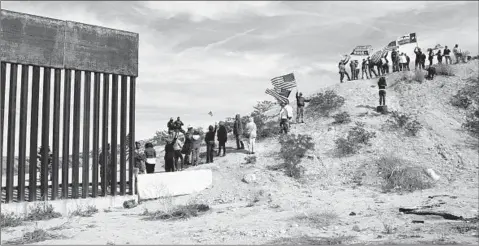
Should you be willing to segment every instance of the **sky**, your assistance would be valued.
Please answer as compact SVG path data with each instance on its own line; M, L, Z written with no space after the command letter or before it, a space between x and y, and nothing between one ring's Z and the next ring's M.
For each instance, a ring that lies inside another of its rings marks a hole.
M298 89L307 95L325 87L339 82L337 64L341 54L349 54L356 45L372 45L374 49L380 49L400 36L413 32L417 33L418 45L423 48L432 47L437 44L452 46L456 43L473 54L478 54L478 2L442 1L438 2L430 1L425 2L409 1L401 2L385 1L375 2L291 1L287 2L237 1L226 2L214 1L209 2L125 1L118 2L110 1L2 1L2 8L14 11L124 30L139 33L139 75L137 80L136 131L137 139L151 138L157 130L164 130L170 117L180 116L185 124L204 127L236 114L247 115L258 101L273 100L263 91L271 87L270 78L294 72L298 83ZM213 116L207 115L212 110Z

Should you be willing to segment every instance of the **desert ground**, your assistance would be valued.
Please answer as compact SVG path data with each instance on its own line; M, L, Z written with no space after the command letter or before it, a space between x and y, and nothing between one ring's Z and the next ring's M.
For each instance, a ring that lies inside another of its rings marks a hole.
M23 223L19 226L2 228L1 243L20 243L23 235L41 228L49 234L44 240L34 244L340 244L366 243L371 244L430 244L478 244L479 143L476 137L462 128L468 111L451 105L450 98L465 86L468 78L477 77L478 61L474 60L466 64L453 65L454 76L438 76L433 80L426 80L421 83L410 80L415 71L387 75L388 87L386 102L389 109L414 114L423 127L416 136L407 136L401 131L387 127L391 116L377 113L377 79L351 81L328 88L345 98L345 103L338 111L348 112L352 120L344 124L333 124L334 118L319 116L314 112L306 110L305 124L293 124L291 134L310 134L316 147L307 152L300 164L306 172L298 179L285 174L280 153L281 147L277 137L271 137L257 142L256 163L247 163L245 151L234 149L234 139L228 139L226 157L215 157L214 164L205 164L187 169L211 169L213 173L213 187L196 194L145 201L132 209L116 208L95 213L89 217L73 216ZM431 187L410 192L399 189L385 191L384 180L376 167L381 158L391 158L425 170L431 168L440 177L438 181L430 180ZM334 140L345 135L357 120L363 122L366 129L377 135L355 155L339 155ZM154 216L154 211L172 212L180 205L204 204L209 206L209 210L181 219ZM419 215L400 212L400 208L417 208L437 215ZM278 113L278 108L272 108L270 114Z

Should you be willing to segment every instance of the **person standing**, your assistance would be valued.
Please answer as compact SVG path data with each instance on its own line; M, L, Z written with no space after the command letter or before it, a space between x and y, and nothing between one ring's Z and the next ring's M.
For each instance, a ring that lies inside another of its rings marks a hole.
M225 145L227 141L227 130L225 125L223 121L220 121L219 126L219 128L217 134L217 139L219 144L217 156L220 156L221 152L222 148L223 150L223 155L221 156L225 156L226 152L226 148Z
M287 134L289 131L289 120L288 111L285 106L287 105L285 103L281 103L281 109L279 114L280 118L280 125L281 133Z
M387 85L386 82L386 80L384 76L383 76L378 80L379 96L379 105L381 106L385 106L386 104L385 105L386 90L385 90Z
M410 61L410 57L406 54L405 53L406 59L406 67L409 72L410 70L410 65L409 67Z
M438 50L437 54L436 52L437 59L439 64L442 64L442 57L443 57L441 53L441 50Z
M206 163L213 163L214 159L214 155L215 139L215 133L217 129L217 126L213 127L211 124L208 129L209 129L209 132L207 132L205 138L205 142L207 147L206 158Z
M181 152L185 155L184 158L184 164L187 165L191 165L192 162L191 161L192 143L193 127L188 127L187 131L185 135L185 142L184 144Z
M180 119L180 117L177 117L177 119L174 123L174 124L175 131L179 132L178 131L184 134L185 134L185 132L182 128L184 124Z
M367 59L363 59L361 68L362 72L361 71L362 75L362 79L364 79L364 74L366 74L366 78L369 79L368 72L367 70L368 64L366 60Z
M237 114L236 117L234 124L233 132L235 136L236 140L237 148L238 150L243 149L244 149L244 144L241 138L243 134L243 126L241 120L241 118L239 114Z
M445 63L447 64L451 64L452 62L450 55L451 51L452 50L448 49L448 46L445 46L445 48L443 52L445 59Z
M167 122L168 134L172 134L172 133L175 129L175 123L172 117L171 117L168 123Z
M348 73L347 73L345 65L343 61L341 61L338 66L339 70L340 78L340 83L343 83L344 76L345 74L348 78L348 81L351 81L351 79Z
M307 102L311 101L304 98L302 93L300 92L296 92L297 108L297 113L296 122L298 123L304 123L304 110L305 102ZM300 121L301 118L301 122Z
M111 146L112 145L108 144L106 150L106 154L102 151L99 156L100 171L101 181L104 182L106 177L106 187L110 187L111 183L111 172L112 168L111 161L111 150L110 152ZM108 191L104 191L106 195ZM105 160L106 158L106 162L105 164Z
M415 56L416 54L415 63L415 69L417 70L419 66L419 69L421 69L422 65L422 52L420 48L418 47L417 46L414 50Z
M374 64L369 56L367 58L368 69L371 80L372 78L372 72L376 78L379 75L375 72L374 68Z
M191 161L193 166L197 166L199 161L199 150L201 146L201 137L199 132L195 130L192 136L192 161Z
M400 64L399 67L399 71L406 71L406 67L407 59L405 54L404 53L400 53L402 54L399 56L400 61L399 59Z
M421 66L423 70L427 69L425 67L426 59L427 57L425 53L422 53L421 58Z
M148 142L148 143L145 144L145 148L144 152L146 160L146 162L145 167L146 165L146 171L148 174L153 173L155 172L156 158L156 152L154 148L153 149L153 144Z
M395 72L399 71L398 56L398 54L396 48L394 48L391 53L391 60L392 58L393 66L392 71Z
M176 139L176 140L173 145L173 147L175 154L175 171L182 171L184 166L184 161L183 156L181 152L183 145L182 147L182 143L180 139ZM179 161L180 160L182 161Z
M165 172L174 172L175 170L175 154L174 145L177 139L177 133L175 133L174 136L170 135L166 138L165 151L164 157L165 165Z
M145 153L141 152L141 145L139 142L135 142L135 168L138 168L139 170L139 174L144 174L145 172L145 159L144 154Z
M355 80L355 68L354 64L355 66L354 60L351 60L350 63L350 67L352 80Z
M429 62L429 66L432 66L433 62L433 59L435 55L433 51L433 49L429 49L428 58Z
M455 64L458 64L461 60L462 62L462 54L458 46L458 45L457 43L453 49L453 53L455 57L456 61Z
M257 134L257 127L255 123L254 124L254 119L251 117L249 117L248 120L249 122L246 124L245 129L246 133L248 137L248 154L255 154L254 150L255 148L255 141Z

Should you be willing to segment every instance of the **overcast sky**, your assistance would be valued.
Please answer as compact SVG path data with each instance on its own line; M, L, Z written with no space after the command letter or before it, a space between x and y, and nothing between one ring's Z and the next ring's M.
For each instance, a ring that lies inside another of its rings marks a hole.
M398 37L416 31L420 47L426 48L438 44L452 46L457 42L462 48L478 54L478 2L417 2L413 1L403 2L312 2L221 2L217 1L205 2L127 2L104 2L90 1L86 2L58 1L50 2L2 1L2 8L15 11L125 30L139 33L140 40L139 55L139 73L137 91L137 139L150 138L155 131L164 129L169 118L181 116L186 125L205 126L239 113L243 115L252 111L252 107L258 101L272 99L263 92L272 85L269 80L273 77L294 72L300 88L306 95L326 86L338 82L337 63L340 54L350 53L356 45L371 45L377 50ZM215 113L213 117L208 115L209 110Z

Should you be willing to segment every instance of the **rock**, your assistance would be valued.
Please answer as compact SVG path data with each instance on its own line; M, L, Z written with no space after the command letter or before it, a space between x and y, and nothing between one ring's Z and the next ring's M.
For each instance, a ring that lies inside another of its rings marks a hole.
M358 225L354 225L352 229L353 231L360 232L361 230Z
M123 207L127 209L130 209L136 207L138 205L134 199L126 201L123 203Z
M256 181L256 175L254 174L247 174L243 177L242 181L248 184L252 183Z
M353 216L357 215L356 214L355 212L352 212L348 215Z

